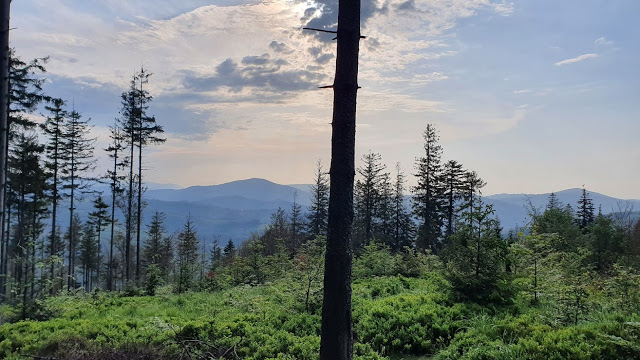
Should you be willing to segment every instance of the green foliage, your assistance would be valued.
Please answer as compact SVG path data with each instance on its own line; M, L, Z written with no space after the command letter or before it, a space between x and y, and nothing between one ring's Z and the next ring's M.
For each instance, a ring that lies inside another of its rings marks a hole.
M162 271L158 265L152 264L147 267L146 270L144 285L146 293L146 295L150 296L154 296L158 287L162 281Z

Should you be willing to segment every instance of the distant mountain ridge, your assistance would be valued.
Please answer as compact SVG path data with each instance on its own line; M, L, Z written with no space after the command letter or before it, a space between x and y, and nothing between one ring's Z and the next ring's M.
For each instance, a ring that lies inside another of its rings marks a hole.
M190 214L201 234L215 234L240 242L247 238L251 232L260 231L269 221L270 215L279 208L289 211L294 199L306 210L310 203L311 191L309 184L282 185L264 179L253 178L215 185L203 186L195 186L179 189L161 189L149 190L144 194L147 201L146 217L150 217L151 212L157 210L167 213L167 229L178 230ZM499 194L484 196L485 202L492 205L504 228L509 229L526 225L530 210L530 205L541 210L546 206L550 193L543 194ZM597 210L599 206L605 214L617 211L617 205L628 201L636 211L640 211L640 200L624 200L593 192L589 192ZM575 208L582 190L576 188L555 192L559 201ZM409 205L410 195L405 201Z
M524 226L528 220L531 205L537 209L544 209L548 202L551 193L546 193L542 194L497 194L484 197L486 203L493 205L496 215L500 220L503 227L507 229ZM640 200L632 199L620 199L587 190L596 210L602 209L603 214L608 214L619 211L618 205L623 206L627 203L633 207L634 211L640 211ZM574 210L583 191L579 187L560 191L554 193L562 204L570 204Z
M295 196L296 201L306 211L311 202L311 185L305 184L283 185L263 179L253 178L216 185L181 188L166 188L172 185L154 184L143 194L146 204L143 215L143 231L156 210L166 213L165 227L170 234L179 231L190 216L202 240L209 245L215 235L223 242L231 239L238 244L249 237L252 232L261 232L269 222L271 215L280 207L289 213ZM495 213L505 230L527 225L530 205L541 210L546 206L550 193L544 194L499 194L484 196L484 201L494 207ZM616 212L619 204L629 203L636 212L640 211L640 200L627 200L619 199L595 192L589 193L597 210L599 206L605 214ZM576 188L555 192L558 200L564 204L569 204L575 209L582 190ZM87 198L77 204L78 213L83 219L92 209L91 199ZM68 224L68 211L60 211L58 223L62 225ZM121 209L116 209L116 215L122 225L124 219ZM99 189L106 197L110 198L109 191L106 186ZM410 206L410 195L405 198L405 205ZM64 208L68 205L63 200L60 208Z

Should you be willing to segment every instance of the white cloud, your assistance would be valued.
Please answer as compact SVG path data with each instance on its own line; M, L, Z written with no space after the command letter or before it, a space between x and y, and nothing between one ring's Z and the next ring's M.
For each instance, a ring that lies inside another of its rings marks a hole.
M615 42L606 39L604 36L599 38L594 41L594 44L600 46L607 46L615 44L613 43Z
M574 58L566 59L555 63L556 66L560 66L567 65L583 61L590 58L594 58L598 57L598 54L592 53L588 53L590 54L585 54L578 56Z
M511 3L507 3L507 2L503 0L501 3L493 4L493 8L495 12L503 16L507 16L511 15L514 11L514 5L511 1Z

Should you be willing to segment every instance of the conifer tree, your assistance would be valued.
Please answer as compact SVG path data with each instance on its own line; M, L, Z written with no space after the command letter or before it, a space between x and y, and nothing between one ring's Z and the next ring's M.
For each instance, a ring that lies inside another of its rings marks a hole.
M559 200L557 196L553 191L549 196L547 205L546 206L546 210L556 209L560 209L562 208L562 204Z
M453 234L457 211L457 203L463 196L465 171L460 163L454 160L450 160L444 164L443 175L443 179L445 188L444 192L445 202L446 232L447 238Z
M9 196L14 204L11 209L15 212L16 224L13 231L13 241L11 247L12 259L6 258L5 261L13 260L14 276L17 286L16 296L22 299L24 308L28 297L28 289L30 283L33 292L35 277L35 254L37 239L42 230L41 216L47 209L47 204L44 200L47 180L45 171L41 163L40 158L44 151L44 147L37 143L37 136L33 134L26 134L22 132L15 136L15 144L12 148L8 161L8 184Z
M101 194L93 202L93 206L94 210L88 214L89 218L89 223L94 227L93 231L96 236L96 249L97 253L96 260L97 265L95 268L96 272L96 277L99 283L100 275L100 265L102 261L102 247L101 234L104 229L109 223L111 219L107 210L110 207L104 201Z
M235 255L236 249L235 245L231 239L230 238L227 244L224 248L223 250L223 254L225 261L225 262L229 263L233 259Z
M143 259L146 266L157 265L161 271L162 278L166 279L169 274L169 270L171 265L172 255L171 238L166 236L166 230L164 224L166 216L163 212L156 211L153 216L150 224L147 225L147 239L144 246L143 253Z
M198 256L199 242L196 231L190 218L189 217L178 237L177 247L178 263L178 285L177 289L178 293L182 293L191 289L195 278Z
M396 172L393 197L393 242L391 245L391 249L396 252L401 250L403 247L411 245L413 234L413 222L409 213L406 208L404 203L405 177L399 163L396 166Z
M86 189L87 185L88 175L95 167L93 160L93 148L95 139L89 137L90 127L87 120L83 120L80 114L73 109L69 116L68 120L65 124L64 133L63 155L64 163L61 168L63 184L62 188L68 191L67 195L70 200L70 228L72 228L75 211L75 201L80 192ZM79 240L74 238L75 232L70 230L69 235L69 257L68 284L69 288L75 285L73 278L75 269L74 258L75 251L74 244Z
M592 200L589 195L590 195L583 186L581 197L578 202L576 214L576 220L578 224L583 231L591 224L595 221L595 209Z
M264 246L264 256L276 254L279 243L284 242L291 237L291 225L284 209L278 208L275 213L271 214L271 220L263 234L260 238L261 241Z
M391 182L389 173L386 172L380 175L380 179L377 191L378 197L375 212L375 221L373 225L374 232L373 236L381 242L386 244L391 245L393 238L394 229L393 222L394 213L393 204L393 187Z
M444 256L447 261L447 276L456 290L466 297L478 302L487 302L492 294L498 290L499 282L505 275L506 242L501 239L499 223L493 216L494 212L491 205L486 205L479 199L475 204L475 211L462 214L462 222L459 229L452 235L450 244L448 245Z
M296 200L297 196L297 192L295 192L290 214L289 217L290 231L290 235L286 244L285 244L290 255L293 256L302 243L302 230L304 226L302 214L302 209L300 204L298 204Z
M64 237L67 243L68 260L67 269L67 284L68 290L74 289L76 286L76 260L78 256L78 244L82 237L82 223L78 214L74 213L70 222L70 226L65 233Z
M363 165L357 169L357 173L362 177L356 181L354 191L354 222L353 245L356 250L362 248L370 243L373 237L376 218L381 195L380 188L386 166L381 163L381 158L380 154L369 152L362 157Z
M416 245L421 248L435 251L439 250L443 219L442 215L443 203L443 198L442 167L441 160L442 148L439 144L439 137L434 125L428 124L423 134L425 155L416 160L416 170L417 184L413 189L413 215L418 221Z
M33 129L36 124L28 115L33 113L41 102L48 99L42 92L42 86L45 80L36 76L36 74L45 72L44 64L48 61L48 58L37 58L28 63L22 62L15 54L14 50L10 48L8 62L9 67L7 92L8 96L6 107L7 121L7 128L2 130L2 151L8 156L0 158L0 164L3 170L0 179L0 248L5 250L0 259L0 278L4 278L0 283L0 295L4 295L6 291L5 285L8 273L9 226L5 216L9 217L7 206L7 182L9 145L18 130L26 130Z
M211 273L215 273L217 271L220 266L222 262L222 250L220 247L219 241L219 237L215 236L213 241L210 253L210 263L209 270Z
M129 152L128 157L128 185L125 221L125 265L125 278L128 282L130 278L131 247L132 237L133 213L133 202L134 180L133 163L136 140L135 136L137 127L136 122L138 118L136 76L134 75L130 83L129 90L121 94L121 103L122 107L120 111L119 125L122 130L122 134Z
M124 170L128 164L128 159L123 153L126 148L124 135L117 124L110 128L110 136L111 142L109 146L104 150L108 152L110 158L113 162L113 166L112 170L107 170L106 176L110 182L111 198L111 214L110 223L111 227L109 245L109 253L107 283L107 290L113 290L113 263L115 227L116 220L115 217L116 199L123 191L121 183L126 177L122 175L120 170Z
M84 289L88 292L91 291L93 270L99 267L99 259L98 252L99 245L96 241L96 233L94 224L90 222L86 222L83 227L81 238L79 239L78 258L82 271L82 276Z
M148 79L152 74L142 67L136 78L139 87L137 90L138 107L137 112L138 117L135 122L136 128L135 132L138 150L138 166L137 181L138 185L137 194L137 213L136 250L136 279L138 280L140 276L140 247L141 241L140 237L141 233L142 201L142 169L143 147L153 144L160 144L165 142L166 138L159 137L160 134L164 133L163 127L157 124L154 116L148 116L147 112L149 105L153 98L144 87L148 83Z
M64 100L55 98L51 100L50 104L44 108L50 113L41 127L47 139L46 149L47 159L45 163L47 168L51 175L51 228L49 250L49 255L54 255L58 253L56 247L56 240L60 235L56 233L58 229L57 218L57 213L58 203L61 198L60 194L61 180L61 167L63 160L64 124L67 113L63 108L66 105ZM50 259L50 278L54 279L55 266L54 261ZM54 287L50 287L50 294L53 295Z
M319 236L326 236L328 213L329 191L329 184L327 174L323 168L322 163L318 160L317 164L315 181L311 188L312 195L311 204L308 210L307 220L308 228L308 236L310 239L314 239Z

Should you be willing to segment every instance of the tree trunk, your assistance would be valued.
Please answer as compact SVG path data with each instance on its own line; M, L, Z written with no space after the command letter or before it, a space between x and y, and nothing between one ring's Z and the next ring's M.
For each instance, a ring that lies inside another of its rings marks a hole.
M351 296L351 271L352 261L351 228L353 217L353 190L355 170L355 144L358 61L360 33L360 0L339 0L337 45L336 74L334 82L334 102L332 128L332 137L328 231L325 261L324 292L322 317L320 359L325 360L351 360L353 351Z
M6 275L6 268L5 259L7 259L6 253L8 250L8 236L4 230L6 204L7 166L8 153L9 115L9 37L10 9L10 0L4 0L0 6L0 102L0 109L4 109L0 113L0 241L2 253L0 253L0 285L0 300L4 299L5 293Z

